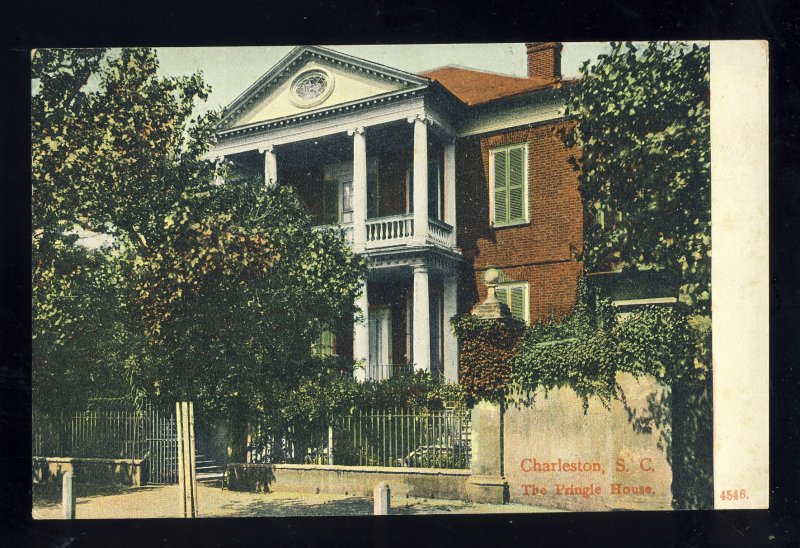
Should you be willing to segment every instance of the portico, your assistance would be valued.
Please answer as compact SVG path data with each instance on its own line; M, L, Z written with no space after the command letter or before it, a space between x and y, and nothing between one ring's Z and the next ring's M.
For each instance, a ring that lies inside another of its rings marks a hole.
M355 377L362 380L388 377L400 366L443 374L449 381L457 382L457 345L448 321L456 312L457 277L462 257L456 246L456 179L455 132L449 121L450 98L440 90L426 90L431 82L414 75L357 62L345 56L317 48L300 48L293 59L286 59L255 85L248 100L247 92L231 105L230 120L213 152L245 175L261 177L266 186L289 185L295 187L321 230L338 230L356 252L368 257L369 273L356 303L362 314L354 323L352 345L353 359L364 366L355 368ZM396 289L406 293L405 301L390 295ZM267 112L277 117L258 120L257 112ZM344 93L349 102L335 103L337 93ZM407 341L402 350L396 346L403 334ZM284 109L277 108L286 96L290 101ZM354 92L371 87L365 97ZM260 87L266 99L258 101Z

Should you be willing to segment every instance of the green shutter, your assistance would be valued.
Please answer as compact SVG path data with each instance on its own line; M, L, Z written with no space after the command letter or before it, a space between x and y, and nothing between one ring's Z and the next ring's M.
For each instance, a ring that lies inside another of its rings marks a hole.
M312 346L312 352L316 355L322 357L329 357L335 355L335 343L336 339L334 334L330 331L327 330L322 332L317 340Z
M508 155L507 151L498 151L494 153L494 172L493 176L494 180L494 218L495 224L500 225L508 223L508 168L507 163L508 159Z
M508 305L508 296L507 291L506 289L501 287L497 287L495 292L497 300L502 303L504 303Z
M524 221L526 216L524 205L525 194L524 165L524 147L509 149L509 176L508 183L509 205L508 222L517 222Z
M335 180L328 180L324 182L325 188L324 205L325 209L324 214L324 224L339 224L339 183Z
M516 286L510 288L510 300L509 307L514 318L524 321L525 319L525 305L524 301L525 297L525 290L524 286Z

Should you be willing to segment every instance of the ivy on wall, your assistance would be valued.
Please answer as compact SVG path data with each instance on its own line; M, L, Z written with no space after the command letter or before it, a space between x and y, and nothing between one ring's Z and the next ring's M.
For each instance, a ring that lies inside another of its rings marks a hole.
M451 323L455 333L461 342L459 366L459 380L468 402L473 403L478 400L500 402L504 400L505 389L511 379L511 362L516 350L517 345L525 329L524 322L511 318L491 319L483 319L467 314L454 318Z
M692 372L693 339L683 306L668 307L642 306L623 319L617 319L613 306L606 300L599 299L582 281L579 285L578 304L570 315L559 321L551 319L538 322L528 327L510 363L511 374L506 393L524 394L526 403L531 403L534 393L541 388L547 391L565 386L572 388L581 399L586 410L590 398L597 398L608 408L612 400L623 398L615 377L621 371L637 376L650 375L666 385Z
M658 448L664 450L673 468L673 506L677 509L706 508L711 506L713 469L710 400L711 390L710 351L711 327L704 317L690 316L686 306L679 302L673 307L643 306L620 318L615 308L579 280L576 305L569 315L561 319L549 318L526 327L515 320L481 320L473 316L454 318L453 325L462 345L459 368L466 399L471 403L479 400L534 405L535 394L567 386L576 392L587 412L590 399L596 398L609 409L613 400L621 400L633 430L642 433L659 432ZM616 378L621 371L637 377L650 375L666 388L660 395L648 398L646 410L630 409Z

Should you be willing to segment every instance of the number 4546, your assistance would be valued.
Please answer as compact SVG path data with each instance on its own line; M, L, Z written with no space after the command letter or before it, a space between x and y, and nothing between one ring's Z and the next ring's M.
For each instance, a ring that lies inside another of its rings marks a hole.
M728 490L722 491L720 495L720 499L724 501L746 499L748 498L745 489L741 489L739 490Z

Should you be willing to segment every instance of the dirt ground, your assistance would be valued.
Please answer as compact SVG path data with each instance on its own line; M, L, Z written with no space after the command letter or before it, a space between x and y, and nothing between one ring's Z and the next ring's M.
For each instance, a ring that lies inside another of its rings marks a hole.
M373 503L371 499L353 496L323 494L234 492L211 486L198 485L198 510L200 517L251 517L372 515ZM182 517L180 507L180 493L177 485L134 488L91 490L87 487L77 486L76 519L151 518L169 518ZM391 514L523 513L538 512L552 512L555 510L517 504L500 505L470 503L461 501L409 498L396 498L391 501ZM32 515L34 519L61 519L60 493L34 490Z

